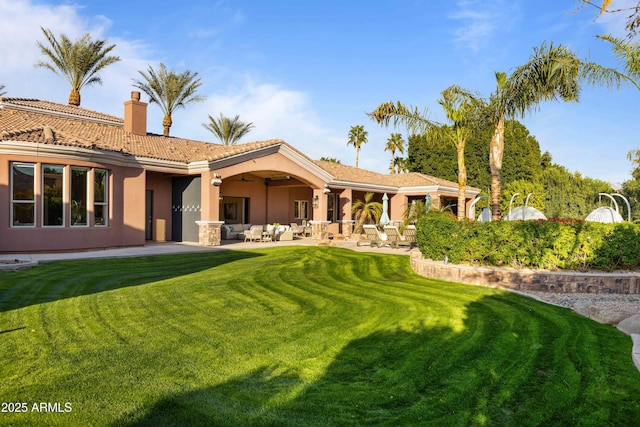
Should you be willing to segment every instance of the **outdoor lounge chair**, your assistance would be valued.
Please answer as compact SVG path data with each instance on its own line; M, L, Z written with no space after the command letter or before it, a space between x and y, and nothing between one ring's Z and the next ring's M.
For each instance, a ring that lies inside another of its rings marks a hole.
M305 232L304 228L300 227L297 223L293 222L291 224L291 231L293 232L293 236L296 237L304 237L305 233Z
M397 249L401 246L407 246L411 249L413 245L409 242L403 234L402 236L396 226L385 226L384 231L388 239L390 246Z
M416 229L415 225L407 225L403 231L403 235L406 241L410 242L410 248L417 247L417 242Z
M244 235L245 237L244 239L245 243L248 239L250 241L254 241L258 242L262 240L263 234L263 226L261 225L252 225L249 230L244 231Z
M380 247L385 244L389 244L386 234L380 233L376 226L371 224L363 225L363 229L365 234L365 239L361 239L357 241L357 246L361 246L363 244L368 244L372 247L376 246Z

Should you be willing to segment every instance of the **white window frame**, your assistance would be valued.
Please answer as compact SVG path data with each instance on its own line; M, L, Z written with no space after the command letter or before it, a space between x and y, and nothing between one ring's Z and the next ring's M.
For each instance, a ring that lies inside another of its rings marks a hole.
M41 219L43 228L64 228L66 223L66 217L65 200L67 176L66 167L65 165L57 164L48 164L42 164L40 169L41 171L41 193L42 198L41 209L42 217ZM45 194L45 168L49 167L62 168L61 189L61 205L62 223L53 225L45 225L45 211L46 207Z
M85 167L71 166L70 179L69 177L70 195L70 210L71 214L70 221L70 225L73 227L89 227L89 207L90 175L90 168ZM73 181L73 177L74 171L81 171L85 172L85 178L84 213L85 222L81 224L75 224L74 221L74 204L76 201L72 199L74 194Z
M307 200L294 200L294 219L301 219L306 220L308 219L309 211L309 201ZM300 216L303 210L304 216ZM304 206L304 209L302 209L302 206Z
M109 224L109 176L110 174L108 170L104 169L94 169L93 182L92 189L94 197L93 198L93 203L94 227L107 227ZM105 178L104 201L98 202L95 197L96 185L96 176L98 172L105 172ZM104 223L98 224L95 220L96 206L102 206L103 208Z
M36 180L37 168L35 163L19 162L11 162L10 172L11 174L11 185L10 190L11 194L10 196L11 200L10 207L10 226L17 228L35 228L37 219L36 212L37 212L36 193ZM33 171L33 200L24 199L18 200L14 199L14 166L31 167ZM14 204L33 204L33 223L24 225L14 224Z

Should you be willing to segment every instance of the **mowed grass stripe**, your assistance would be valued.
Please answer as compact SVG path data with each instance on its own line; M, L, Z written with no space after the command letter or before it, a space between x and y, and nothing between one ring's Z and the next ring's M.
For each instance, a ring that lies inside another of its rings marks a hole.
M74 404L73 414L8 415L1 420L18 425L239 425L531 425L552 424L631 425L639 416L640 376L630 360L630 340L612 328L597 324L566 310L497 290L429 280L412 273L406 256L353 252L336 248L284 247L249 251L48 264L21 273L0 274L0 326L1 394L10 398L69 400ZM36 295L29 293L38 282Z

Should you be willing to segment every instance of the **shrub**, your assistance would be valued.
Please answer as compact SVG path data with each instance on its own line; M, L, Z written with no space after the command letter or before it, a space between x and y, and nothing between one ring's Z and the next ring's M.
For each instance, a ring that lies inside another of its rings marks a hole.
M592 268L604 270L612 270L618 268L636 268L640 263L640 225L631 223L608 224L592 223L572 220L536 221L502 221L483 223L472 221L459 221L441 214L431 214L417 223L417 238L420 249L426 258L441 260L447 257L451 262L489 265L553 269L563 269L582 270Z

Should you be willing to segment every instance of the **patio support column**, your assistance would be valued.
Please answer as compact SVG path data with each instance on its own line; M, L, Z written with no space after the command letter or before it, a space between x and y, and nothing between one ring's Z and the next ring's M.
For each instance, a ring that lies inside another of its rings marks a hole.
M221 243L221 225L225 222L221 221L196 221L199 227L199 246L219 246Z
M312 207L312 219L315 221L327 221L327 195L324 193L322 188L317 189L313 188Z
M196 222L199 227L199 244L202 246L218 246L221 242L221 226L224 222L219 220L220 216L219 211L220 186L222 181L219 176L211 171L201 173L201 220Z
M353 229L355 222L354 220L344 220L340 221L341 223L341 234L347 239L349 239L353 233Z
M331 223L328 221L310 221L312 228L312 238L316 240L323 240L328 239L329 234L328 231L328 225Z

